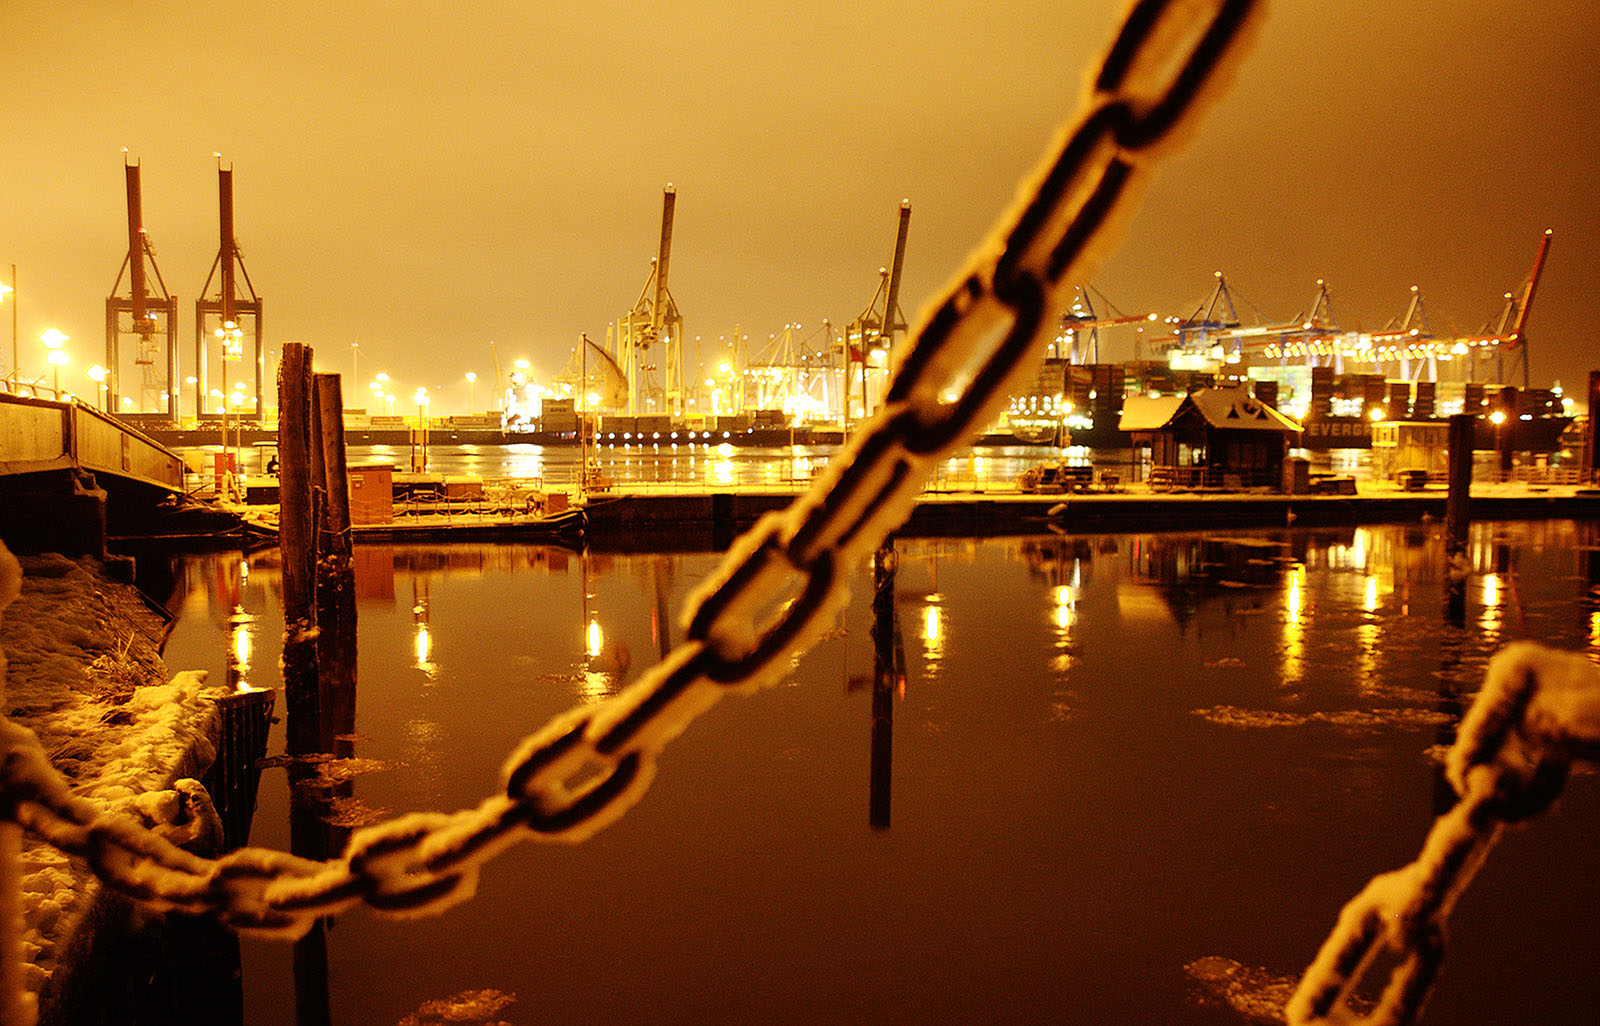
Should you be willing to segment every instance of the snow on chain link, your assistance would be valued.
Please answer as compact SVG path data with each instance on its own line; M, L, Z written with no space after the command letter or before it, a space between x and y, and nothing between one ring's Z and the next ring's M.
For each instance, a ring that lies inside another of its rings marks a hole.
M319 918L362 902L393 915L433 914L472 895L478 866L523 838L578 842L618 818L648 787L661 749L727 691L753 691L774 681L847 605L846 572L904 520L936 463L997 412L1009 389L1024 383L1049 324L1045 316L1107 249L1155 161L1175 149L1242 53L1265 5L1258 0L1140 0L1133 5L1089 90L1085 115L1061 135L1017 201L940 299L926 309L908 336L886 404L808 492L782 513L769 514L731 548L715 576L689 600L687 641L612 700L559 716L520 744L505 763L506 792L456 814L416 813L356 832L341 858L324 864L252 847L206 861L71 794L29 731L0 720L5 756L0 814L68 852L85 857L104 880L152 907L211 913L242 932L294 938Z
M1506 647L1491 660L1482 689L1467 713L1447 757L1446 774L1461 800L1433 823L1417 859L1405 867L1373 878L1345 907L1285 1010L1291 1026L1338 1023L1389 1026L1413 1022L1422 1009L1444 955L1444 926L1452 909L1506 825L1543 811L1557 798L1574 759L1600 763L1600 671L1586 657L1521 642ZM1394 964L1375 1007L1363 1015L1351 1006L1358 987L1381 964Z

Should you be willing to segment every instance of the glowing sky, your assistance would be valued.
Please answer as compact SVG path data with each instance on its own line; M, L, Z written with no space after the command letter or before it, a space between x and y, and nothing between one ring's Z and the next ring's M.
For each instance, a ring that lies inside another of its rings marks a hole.
M1077 110L1080 83L1113 31L1120 4L1005 0L980 4L791 0L750 4L257 2L19 0L1 17L0 281L17 265L23 373L45 373L38 333L52 326L73 335L74 370L103 357L104 304L127 248L122 149L142 165L145 219L167 287L179 296L183 374L192 362L192 304L218 251L216 150L235 168L236 234L264 308L267 343L311 342L322 370L390 373L402 393L425 384L450 404L465 402L464 372L491 373L491 339L503 364L524 355L546 374L558 370L582 331L596 338L641 295L655 251L665 182L678 189L671 286L690 336L751 335L753 351L787 322L844 324L865 308L891 255L899 200L914 204L901 307L914 317L1004 207L1059 123ZM1124 312L1189 315L1224 271L1247 319L1288 320L1307 306L1325 277L1342 327L1376 328L1403 314L1415 283L1436 333L1480 331L1527 275L1544 228L1556 233L1529 324L1534 384L1557 378L1580 398L1585 372L1599 365L1590 301L1600 274L1600 4L1563 2L1277 2L1237 81L1186 153L1163 168L1121 246L1090 284ZM0 368L10 369L9 311L0 312ZM1105 358L1131 357L1131 342L1107 337Z

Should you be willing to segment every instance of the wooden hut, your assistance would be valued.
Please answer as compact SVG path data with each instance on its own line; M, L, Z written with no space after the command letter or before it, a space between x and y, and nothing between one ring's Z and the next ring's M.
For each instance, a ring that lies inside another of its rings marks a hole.
M1280 488L1285 454L1302 426L1252 395L1246 387L1201 387L1181 396L1130 396L1125 402L1118 428L1131 434L1134 449L1148 448L1150 455L1149 485L1156 488Z

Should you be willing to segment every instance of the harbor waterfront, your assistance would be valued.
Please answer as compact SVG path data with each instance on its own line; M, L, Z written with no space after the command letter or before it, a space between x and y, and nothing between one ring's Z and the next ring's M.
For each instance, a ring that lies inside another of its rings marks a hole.
M1305 454L1310 479L1347 483L1329 494L1279 494L1269 490L1205 489L1158 493L1144 486L1136 451L1018 446L971 446L940 463L901 534L974 536L1052 530L1107 530L1193 526L1265 526L1417 521L1444 518L1447 490L1437 482L1415 492L1377 474L1368 450ZM584 457L573 447L430 445L427 473L409 477L432 482L467 481L562 493L584 506L588 521L586 544L614 550L720 548L765 513L785 508L823 472L841 451L836 446L604 446L589 458L600 488L585 494L579 486ZM1471 515L1476 518L1538 518L1600 515L1600 491L1592 494L1577 474L1557 464L1526 468L1502 482L1493 453L1477 453ZM1083 468L1093 485L1088 491L1037 493L1021 485L1029 470L1057 460ZM273 447L250 447L235 451L241 490L257 492L263 502L275 501L275 483L266 474ZM405 446L351 446L349 465L409 466L412 450ZM213 446L179 450L202 489L222 450ZM469 504L458 505L448 522L460 528L484 526ZM399 503L395 523L406 523L407 505Z
M440 918L395 923L362 909L335 918L320 975L289 945L244 940L241 1022L292 1022L296 1006L326 1001L333 1023L395 1023L427 1002L473 990L514 998L505 1021L766 1022L1150 1022L1218 1026L1267 1021L1347 901L1369 876L1406 863L1449 794L1437 762L1493 651L1519 637L1590 653L1599 652L1600 527L1566 521L1475 524L1460 619L1450 614L1440 524L900 540L887 737L874 691L871 571L854 569L851 607L778 688L721 705L670 747L652 789L623 820L581 846L519 847L486 866L476 899ZM358 547L360 677L350 751L310 785L333 842L370 817L465 807L497 787L499 766L520 736L564 709L611 696L679 638L674 612L717 560L711 552L608 553L516 544ZM1564 1022L1600 1001L1589 915L1600 899L1588 856L1600 846L1600 793L1594 773L1576 774L1555 809L1530 821L1495 851L1453 919L1444 971L1424 1023ZM178 558L167 663L274 687L282 629L277 552ZM293 802L282 767L265 770L251 843L287 848Z
M1580 1021L1600 1004L1600 873L1600 399L1585 285L1595 279L1592 102L1581 43L1598 25L1564 10L1269 12L1260 0L1144 0L1043 30L1039 10L809 3L790 11L490 4L458 13L283 3L218 20L180 0L161 23L91 9L18 18L5 303L12 329L0 414L0 1026L443 1026L546 1022L772 1024L1504 1024ZM1516 76L1459 73L1487 38L1518 60ZM1315 158L1242 172L1240 157L1287 141ZM118 176L97 176L82 155L123 142ZM215 164L215 202L198 203L194 162ZM896 42L865 62L848 38ZM1099 67L1079 60L1112 20Z

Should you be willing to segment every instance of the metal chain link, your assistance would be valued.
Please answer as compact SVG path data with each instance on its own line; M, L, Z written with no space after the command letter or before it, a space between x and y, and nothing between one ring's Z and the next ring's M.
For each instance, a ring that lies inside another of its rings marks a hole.
M1391 1026L1413 1022L1426 1001L1443 958L1445 926L1449 914L1507 825L1547 809L1558 795L1575 758L1600 763L1600 671L1582 655L1554 652L1524 641L1507 647L1491 660L1483 688L1465 717L1445 769L1461 800L1432 825L1417 860L1400 869L1377 876L1346 905L1285 1010L1290 1026L1325 1024ZM1392 961L1388 979L1372 1011L1359 1015L1351 1001L1366 977Z
M1 814L66 851L87 858L104 881L154 907L211 913L242 932L297 937L318 918L362 902L394 916L434 913L471 896L480 864L525 837L578 842L618 818L647 789L664 746L728 691L752 691L772 682L823 632L846 602L847 571L905 519L940 457L973 435L1031 370L1053 306L1065 304L1070 283L1086 275L1158 157L1174 147L1242 51L1264 5L1258 0L1141 0L1134 4L1091 87L1086 115L1059 138L1030 185L944 295L919 318L883 408L830 465L830 469L785 512L767 515L731 548L716 574L688 601L687 641L610 701L559 716L520 744L504 764L505 793L454 814L416 813L355 833L341 858L323 864L250 847L213 861L193 857L147 831L72 796L37 744L6 723Z

